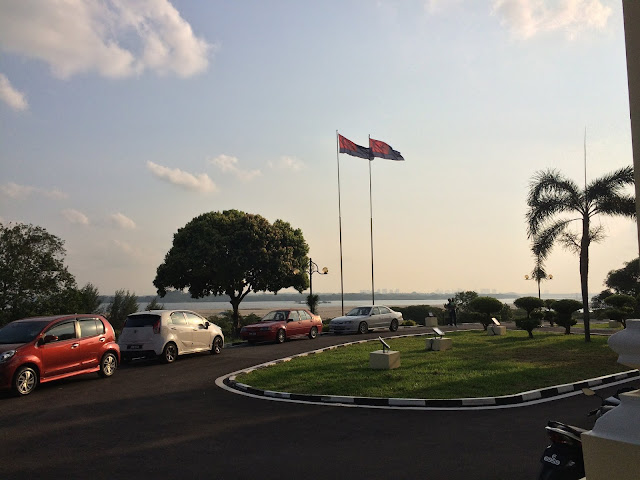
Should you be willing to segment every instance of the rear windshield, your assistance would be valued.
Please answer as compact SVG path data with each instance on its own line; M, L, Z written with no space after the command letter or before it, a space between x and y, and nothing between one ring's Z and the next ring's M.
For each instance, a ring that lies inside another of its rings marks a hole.
M130 328L153 327L156 322L160 319L160 316L153 314L141 314L127 317L124 328Z

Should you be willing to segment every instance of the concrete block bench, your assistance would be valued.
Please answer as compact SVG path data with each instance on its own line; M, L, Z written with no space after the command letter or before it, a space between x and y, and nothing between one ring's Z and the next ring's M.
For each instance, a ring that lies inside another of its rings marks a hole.
M430 338L426 340L426 344L425 349L432 351L444 351L452 348L452 338L441 337L439 338Z
M487 334L491 336L492 335L506 335L506 330L507 332L506 326L498 325L490 325L487 329Z
M400 352L390 350L386 351L382 350L378 350L370 353L369 366L372 369L394 369L400 367Z

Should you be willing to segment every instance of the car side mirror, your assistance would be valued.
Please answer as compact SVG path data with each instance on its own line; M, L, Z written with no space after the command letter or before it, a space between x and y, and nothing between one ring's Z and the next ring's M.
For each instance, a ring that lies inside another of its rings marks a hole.
M210 325L210 324L208 321L204 323L205 330L206 329L208 329Z
M46 335L43 339L43 344L51 343L59 340L59 337L58 337L54 335Z

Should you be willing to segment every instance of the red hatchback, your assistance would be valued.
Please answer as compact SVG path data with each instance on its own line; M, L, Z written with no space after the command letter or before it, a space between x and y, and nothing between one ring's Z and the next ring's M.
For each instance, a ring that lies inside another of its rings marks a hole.
M252 343L263 341L273 341L277 343L282 343L288 338L296 336L306 335L311 339L315 339L322 330L322 321L320 316L316 315L305 309L278 309L270 312L262 318L260 322L255 324L249 325L242 328L240 333L242 338Z
M0 388L11 388L17 395L26 395L32 392L38 384L82 374L97 372L102 377L109 377L113 375L120 361L120 351L115 339L115 334L112 326L103 316L92 314L75 314L30 318L13 321L0 329Z

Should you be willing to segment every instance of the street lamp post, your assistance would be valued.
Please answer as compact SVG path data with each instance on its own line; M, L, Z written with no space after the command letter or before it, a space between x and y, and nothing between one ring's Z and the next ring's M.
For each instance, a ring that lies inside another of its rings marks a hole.
M328 274L328 267L323 267L321 271L317 265L310 257L309 262L309 270L310 292L310 296L314 295L313 294L312 285L312 277L313 273L323 274L324 275Z

